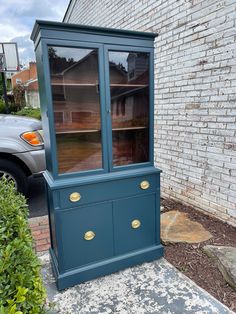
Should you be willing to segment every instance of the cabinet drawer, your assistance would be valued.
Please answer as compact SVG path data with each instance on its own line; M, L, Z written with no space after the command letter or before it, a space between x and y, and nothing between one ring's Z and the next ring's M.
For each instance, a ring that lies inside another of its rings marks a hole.
M59 224L57 231L61 243L60 247L63 253L60 255L64 258L62 262L65 270L69 269L107 258L113 255L113 241L112 218L112 203L104 203L94 206L82 207L78 209L73 209L65 211L57 212L57 216Z
M115 254L123 254L130 251L140 249L149 246L153 245L155 242L155 194L149 194L149 195L138 197L134 197L121 200L115 201L113 206L114 230Z
M113 181L100 182L96 184L83 185L71 188L60 190L60 208L76 207L85 204L96 202L111 200L118 198L122 198L130 196L139 194L144 195L151 192L155 192L158 187L159 190L159 174L155 174L151 175L143 176L138 176L134 178L121 179L111 180ZM79 199L69 200L73 192L75 196L79 194ZM149 186L142 186L147 189L141 188L140 184L143 182L148 182Z

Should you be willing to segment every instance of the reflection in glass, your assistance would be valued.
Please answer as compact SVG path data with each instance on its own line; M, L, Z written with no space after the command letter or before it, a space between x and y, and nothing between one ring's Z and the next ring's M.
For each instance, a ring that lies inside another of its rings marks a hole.
M102 168L101 122L100 113L100 98L98 84L98 53L97 49L70 48L68 47L49 47L48 52L51 77L51 82L54 116L54 120L56 132L57 149L59 173L72 172Z
M123 52L113 51L109 53L110 88L111 102L112 124L113 152L113 165L116 166L143 162L147 162L149 159L149 53L137 52Z

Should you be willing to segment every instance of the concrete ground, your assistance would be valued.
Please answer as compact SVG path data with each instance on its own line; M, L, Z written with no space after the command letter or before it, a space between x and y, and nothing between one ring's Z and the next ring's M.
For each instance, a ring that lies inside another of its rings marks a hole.
M76 314L95 314L110 313L114 314L118 313L123 314L147 314L151 313L170 314L225 314L234 313L226 307L176 269L163 258L151 263L147 263L137 266L103 277L81 284L61 292L57 291L49 260L49 254L47 253L40 253L40 258L42 262L42 272L48 295L48 301L54 303L54 308L51 313Z

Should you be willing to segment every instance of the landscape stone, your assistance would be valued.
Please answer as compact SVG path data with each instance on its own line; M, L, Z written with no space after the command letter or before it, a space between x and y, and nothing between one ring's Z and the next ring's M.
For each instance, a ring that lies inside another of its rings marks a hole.
M164 244L171 243L177 243L181 242L186 243L200 243L208 240L212 237L211 233L204 228L200 223L193 221L188 218L188 214L178 211L172 210L174 211L169 211L161 214L161 239Z
M206 254L211 258L212 258L221 272L225 280L236 290L236 249L235 247L223 246L219 246L205 245L203 249Z

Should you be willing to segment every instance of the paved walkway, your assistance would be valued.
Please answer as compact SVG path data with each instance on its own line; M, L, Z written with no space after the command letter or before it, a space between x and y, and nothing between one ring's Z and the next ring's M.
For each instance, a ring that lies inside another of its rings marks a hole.
M163 258L151 263L147 263L118 272L114 274L96 279L76 286L61 292L57 291L51 270L48 253L41 253L41 257L43 267L42 272L48 295L48 301L53 303L55 306L51 313L72 314L103 314L107 313L116 314L191 314L225 314L234 313L226 307L176 269Z

